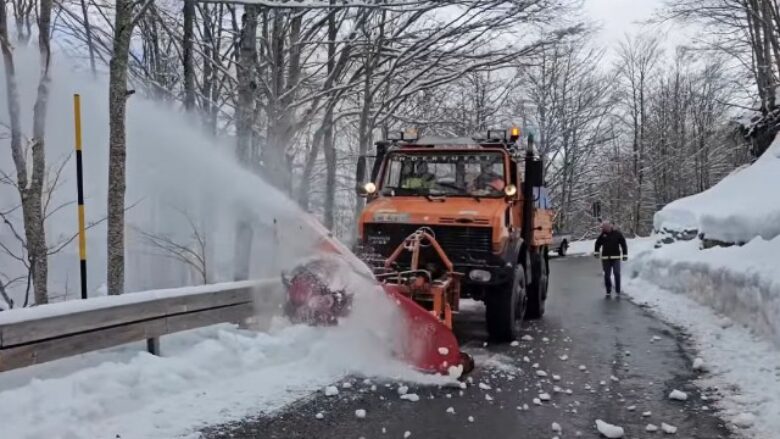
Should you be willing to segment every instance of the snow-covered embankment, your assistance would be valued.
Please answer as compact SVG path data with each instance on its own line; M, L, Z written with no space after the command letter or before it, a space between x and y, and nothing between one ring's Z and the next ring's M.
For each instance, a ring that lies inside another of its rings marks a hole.
M689 332L706 372L700 378L702 388L717 389L721 397L715 404L730 424L752 438L775 438L780 430L780 193L780 141L776 141L753 165L739 170L705 192L675 201L656 214L654 223L662 238L670 236L697 237L689 241L678 241L634 254L626 269L630 279L626 289L635 301L648 305L665 319ZM705 242L733 243L738 245L703 249Z

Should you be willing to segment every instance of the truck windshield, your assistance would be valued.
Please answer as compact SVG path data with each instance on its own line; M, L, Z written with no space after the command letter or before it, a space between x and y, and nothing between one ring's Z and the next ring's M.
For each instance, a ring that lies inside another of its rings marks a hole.
M503 196L503 191L506 184L503 155L498 152L478 152L471 151L463 153L439 152L395 152L389 155L386 163L382 187L382 195L457 196L494 197Z

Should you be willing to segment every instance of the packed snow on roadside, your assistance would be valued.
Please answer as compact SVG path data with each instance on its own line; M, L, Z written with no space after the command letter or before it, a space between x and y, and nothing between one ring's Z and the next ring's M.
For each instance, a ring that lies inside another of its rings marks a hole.
M377 287L367 283L355 299L352 314L338 326L325 328L289 324L286 319L276 318L267 334L241 330L231 325L220 325L163 337L161 341L163 357L156 357L142 351L139 343L65 359L0 374L0 418L2 422L2 437L26 439L64 437L170 438L184 436L198 437L198 428L239 419L262 412L271 412L313 392L335 393L327 387L348 374L396 379L424 384L443 384L451 382L450 378L420 374L393 357L391 351L399 320L386 295L372 289Z
M755 163L737 170L717 184L704 192L674 201L663 208L654 218L654 229L661 231L665 230L679 232L694 230L704 234L706 238L727 242L747 242L758 236L769 241L780 234L780 198L775 190L780 184L780 139L776 139L773 143Z
M758 334L748 326L740 324L707 306L699 303L688 296L663 289L644 279L632 279L625 288L632 300L649 307L664 319L681 328L692 336L693 348L707 367L706 373L699 371L698 386L703 389L717 389L708 404L719 408L723 416L735 430L745 431L747 437L755 439L775 439L780 431L780 350L772 341ZM752 423L745 423L744 419L752 419Z

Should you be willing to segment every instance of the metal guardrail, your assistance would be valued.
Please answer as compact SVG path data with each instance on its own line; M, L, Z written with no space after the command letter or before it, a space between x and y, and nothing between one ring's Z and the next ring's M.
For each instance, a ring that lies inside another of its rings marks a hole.
M239 323L254 315L254 296L260 294L266 294L280 287L279 280L265 280L256 282L243 282L199 287L191 294L184 290L167 290L167 294L143 296L137 296L141 300L128 302L124 299L140 292L116 297L116 305L111 304L113 297L104 298L100 308L77 310L69 313L47 313L43 316L0 324L0 372L50 361L136 341L146 340L150 352L159 354L158 336L221 323Z

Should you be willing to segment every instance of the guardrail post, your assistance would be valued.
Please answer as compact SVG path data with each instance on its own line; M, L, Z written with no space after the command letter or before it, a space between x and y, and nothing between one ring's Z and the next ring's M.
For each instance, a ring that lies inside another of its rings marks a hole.
M158 356L160 356L160 350L159 337L153 337L155 338L150 338L146 340L147 342L147 351L152 354Z

